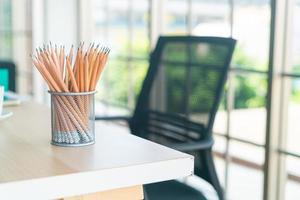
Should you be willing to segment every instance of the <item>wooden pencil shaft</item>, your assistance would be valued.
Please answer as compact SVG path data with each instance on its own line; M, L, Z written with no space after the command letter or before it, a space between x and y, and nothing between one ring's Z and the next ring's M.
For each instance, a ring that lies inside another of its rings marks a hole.
M105 55L101 61L98 67L96 74L96 78L93 84L93 86L92 90L95 90L96 86L97 83L103 70L107 60L107 56Z
M39 63L37 60L36 64L34 60L34 62L36 67L40 72L48 84L49 88L53 90L54 89L56 91L60 92L60 90L59 86L58 86L53 78L42 63Z
M73 110L72 111L72 106L67 102L69 101L65 101L65 96L59 96L61 97L57 97L58 101L63 105L62 107L64 111L69 117L73 123L81 133L83 133L87 131L87 127L85 127L85 125L82 119L78 114L78 113Z
M85 80L84 71L84 66L83 61L84 63L83 58L82 52L81 50L80 56L79 69L80 67L79 71L80 77L80 92L83 92L84 90L84 86L85 82L84 78Z
M96 77L97 65L98 67L100 57L99 52L96 57L96 59L94 63L93 68L92 67L90 78L91 76L90 88L89 88L91 91L94 86L94 84Z
M86 93L89 89L89 65L88 56L85 57L84 70L84 78L85 82L84 87L84 91L86 91Z
M57 45L53 46L50 42L50 45L46 45L42 48L37 48L37 60L34 65L39 64L39 66L36 66L40 72L44 74L43 76L49 86L57 92L85 92L95 90L98 81L103 71L105 64L106 64L109 51L107 48L103 47L99 49L99 44L94 48L94 44L90 44L87 50L84 53L84 43L81 43L77 51L75 60L73 65L73 45L70 50L69 54L66 58L64 57L65 53L65 49L63 46L59 47Z
M75 92L79 92L79 91L75 78L74 73L73 73L69 59L67 59L66 62L67 69L70 77L70 81L71 81L73 88L74 86L74 90Z
M73 107L77 105L72 101L72 100L69 102L68 103L72 104L70 105L72 106L68 106L70 110L75 110L74 113L78 114L80 117L81 113L77 110L76 111L76 107ZM58 88L57 91L59 92L63 92ZM63 101L66 102L67 102L65 99L66 98L62 98ZM48 75L48 78L51 80L51 76ZM44 70L43 74L47 74L46 70L45 72ZM55 82L51 81L48 82L52 83L50 82L53 82L55 86ZM46 77L45 80L48 80ZM44 76L47 77L47 75ZM50 85L52 85L51 83ZM57 85L56 87L58 87Z
M55 66L56 70L57 71L61 74L60 63L58 57L58 53L56 49L55 51L51 51L49 54L49 52L45 55L48 55L49 61L51 61L54 68Z
M73 44L66 59L66 61L69 60L69 64L72 72L73 55ZM71 92L72 90L72 88L70 84L71 80L71 78L69 74L69 71L65 65L66 71L66 73L67 77L65 77L67 85L67 87L68 87Z
M62 91L67 92L67 88L65 86L59 75L59 73L56 68L55 65L51 59L47 61L50 61L45 63L50 74L56 82L58 86L59 86Z
M80 122L82 122L82 112L78 109L76 104L72 98L65 96L61 96L61 99L60 99L67 108L72 112L76 119Z

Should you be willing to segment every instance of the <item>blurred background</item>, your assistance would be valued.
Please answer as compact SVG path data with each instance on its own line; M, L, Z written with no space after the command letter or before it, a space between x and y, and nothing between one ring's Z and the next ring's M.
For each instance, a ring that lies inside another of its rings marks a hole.
M214 127L214 137L216 141L214 146L215 160L221 182L229 200L256 200L263 199L263 192L275 192L278 199L291 200L300 199L300 64L300 23L296 23L300 18L300 0L156 0L51 0L0 0L0 60L13 60L17 67L17 92L23 95L27 95L42 103L47 103L49 98L44 84L39 75L32 66L29 56L36 47L48 42L63 44L68 48L73 44L77 45L80 41L101 43L111 48L110 60L98 87L97 100L101 103L97 111L102 114L131 113L133 109L148 67L149 55L156 42L159 35L200 35L232 37L238 41L233 58L226 88ZM273 156L272 149L276 150Z

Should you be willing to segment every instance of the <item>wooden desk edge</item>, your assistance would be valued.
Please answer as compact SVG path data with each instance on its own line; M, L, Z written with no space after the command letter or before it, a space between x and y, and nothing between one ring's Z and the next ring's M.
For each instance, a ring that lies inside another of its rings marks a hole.
M61 199L59 200L140 200L144 199L143 188L142 184L137 186L135 186L117 189L100 192L90 194L80 195L82 196L69 197Z

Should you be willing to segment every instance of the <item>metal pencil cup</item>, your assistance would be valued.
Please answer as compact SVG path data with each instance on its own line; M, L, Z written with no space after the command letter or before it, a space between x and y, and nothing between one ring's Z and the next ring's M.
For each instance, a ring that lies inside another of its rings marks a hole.
M95 141L95 129L94 125L95 121L94 100L95 91L90 92L70 93L50 92L51 95L51 107L52 141L52 145L63 146L83 146L93 144Z

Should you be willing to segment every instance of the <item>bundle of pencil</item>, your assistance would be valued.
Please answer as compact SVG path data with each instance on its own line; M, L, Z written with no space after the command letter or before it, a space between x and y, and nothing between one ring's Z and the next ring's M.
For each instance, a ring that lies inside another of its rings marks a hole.
M91 117L90 116L93 104L92 99L93 91L95 91L97 83L106 64L110 50L105 47L94 46L94 44L90 44L86 51L84 48L84 43L81 43L77 49L76 56L72 46L68 54L65 51L65 47L61 46L53 45L51 43L35 50L35 55L31 55L33 63L45 80L49 88L50 92L54 92L52 95L52 105L53 115L52 122L54 125L52 138L54 142L70 144L85 143L93 141L94 137L89 125ZM59 94L60 93L79 93L71 95Z

